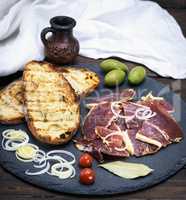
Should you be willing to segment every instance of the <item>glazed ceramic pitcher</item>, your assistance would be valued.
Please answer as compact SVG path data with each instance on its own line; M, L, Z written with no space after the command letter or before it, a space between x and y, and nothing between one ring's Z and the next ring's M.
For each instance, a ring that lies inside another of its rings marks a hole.
M75 59L77 56L79 52L79 43L77 39L73 36L73 28L75 27L76 23L76 22L73 18L65 16L56 16L50 20L51 27L48 27L42 30L41 35L41 39L45 47L45 53L46 59L54 63L59 64L63 64L72 63ZM51 35L47 38L45 34L49 33L50 31Z

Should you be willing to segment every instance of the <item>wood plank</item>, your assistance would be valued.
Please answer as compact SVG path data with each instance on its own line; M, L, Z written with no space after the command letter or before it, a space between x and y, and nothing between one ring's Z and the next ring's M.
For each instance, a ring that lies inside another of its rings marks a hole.
M83 199L87 200L90 199L94 199L95 197L76 196L68 195L56 193L44 190L28 184L23 182L20 180L12 176L6 172L1 168L0 169L0 176L4 178L0 181L1 186L0 193L0 199L3 200L7 200L16 199L14 200L23 199L36 199L34 200L41 199L50 199L54 200L63 199L67 200L76 199ZM117 195L113 197L118 200L122 200L125 198L130 200L139 199L147 199L181 199L185 199L186 187L186 177L186 169L182 169L176 176L174 176L167 181L151 188L144 190L124 195ZM102 197L96 197L97 200L105 199L106 197L106 196ZM112 199L112 197L108 198L110 196L107 196L107 199ZM7 180L3 179L7 176Z
M165 8L177 8L181 9L186 8L186 0L151 0L157 3L161 6Z
M184 36L186 37L186 9L168 9L168 12L173 16L180 26L180 27L182 30Z

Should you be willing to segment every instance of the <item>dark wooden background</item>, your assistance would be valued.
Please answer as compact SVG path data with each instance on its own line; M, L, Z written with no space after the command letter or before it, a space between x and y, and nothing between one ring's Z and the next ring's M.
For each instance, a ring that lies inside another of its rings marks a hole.
M160 5L165 8L174 8L185 9L186 7L186 0L151 0L155 2L156 2Z
M109 199L122 200L127 199L134 200L138 199L145 200L158 200L170 200L186 199L186 168L183 169L174 176L165 182L151 188L141 191L135 192L130 194L111 196L101 197L97 197L75 196L56 193L44 190L28 184L11 175L7 171L0 167L0 200L23 200L27 199L32 200L41 200L39 199L48 200L70 200L91 199L95 199L99 200L104 199ZM185 36L186 36L186 0L153 0L159 3L163 7L167 9L175 18L180 25ZM158 76L152 72L148 71L149 76L153 76L158 80L166 84L169 84L174 91L182 96L182 97L186 102L186 80L177 80L162 78ZM1 87L12 81L14 79L22 74L19 72L15 74L10 76L0 78L0 87ZM100 60L96 60L79 56L76 63L96 63ZM127 62L131 68L134 64Z

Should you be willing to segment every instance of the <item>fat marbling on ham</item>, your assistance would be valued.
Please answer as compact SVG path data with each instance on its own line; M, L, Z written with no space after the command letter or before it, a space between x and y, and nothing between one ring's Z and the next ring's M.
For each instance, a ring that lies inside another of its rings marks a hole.
M124 157L137 156L137 157L155 153L164 147L174 142L179 142L183 137L182 130L171 114L174 110L172 106L162 97L153 97L151 93L137 101L133 100L136 92L132 89L124 89L121 94L117 93L101 97L101 98L90 101L88 107L91 108L84 121L82 131L82 138L75 139L75 144L78 149L92 153L98 161L102 161L104 155Z

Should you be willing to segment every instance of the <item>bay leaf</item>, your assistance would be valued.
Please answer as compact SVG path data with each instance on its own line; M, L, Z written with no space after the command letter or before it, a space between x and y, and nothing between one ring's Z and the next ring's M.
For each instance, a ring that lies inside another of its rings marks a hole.
M104 164L100 164L99 166L113 173L114 174L123 178L130 179L134 179L140 177L146 176L152 172L154 170L152 169L146 165L138 163L132 163L119 161L115 161L113 162L106 163Z

